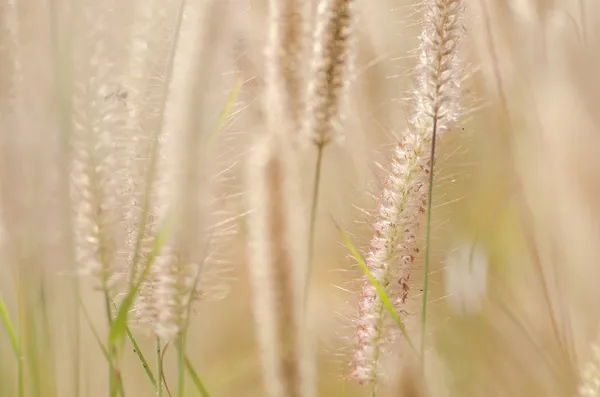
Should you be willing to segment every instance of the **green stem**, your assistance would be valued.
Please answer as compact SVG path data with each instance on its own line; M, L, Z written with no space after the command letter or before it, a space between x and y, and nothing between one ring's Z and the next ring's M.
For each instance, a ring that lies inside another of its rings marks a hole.
M22 358L18 356L17 361L17 396L19 397L23 397L24 395L23 374L23 369Z
M156 388L156 381L149 367L144 355L133 334L127 325L125 328L127 335L133 346L134 351L141 364L143 369L152 385L152 387ZM112 304L116 307L116 305Z
M437 131L437 115L434 115L433 120L432 142L431 144L430 163L428 187L428 194L426 216L426 238L424 273L422 302L421 337L421 350L420 348L422 370L424 371L425 365L425 340L426 330L427 308L428 285L429 277L430 254L431 238L431 219L433 192L434 172L434 166Z
M210 396L207 390L194 368L191 362L187 356L185 358L186 367L191 378L197 390L202 397L210 397Z
M323 154L325 145L321 143L317 145L317 157L314 177L313 186L313 191L310 214L310 221L308 254L307 275L305 282L305 300L308 301L308 288L310 281L314 252L316 223L318 204L319 193L321 174Z
M109 393L109 397L116 397L116 390L114 382L114 374L115 372L113 362L113 349L109 339L107 347L108 355L108 373ZM104 293L104 299L105 307L109 329L112 325L112 317L110 305L110 300L107 289L103 287Z
M108 377L109 381L109 397L117 397L119 393L124 397L124 388L116 363L116 348L109 338L107 346L109 371ZM113 322L111 304L111 299L109 295L108 289L105 284L103 287L104 295L105 307L109 329L112 327Z
M184 397L184 384L186 367L185 364L185 335L183 332L180 336L178 343L178 397Z
M156 393L158 397L163 397L162 378L162 371L163 373L162 365L161 346L161 342L160 337L156 337L156 363L157 371L156 380L157 378L156 387Z

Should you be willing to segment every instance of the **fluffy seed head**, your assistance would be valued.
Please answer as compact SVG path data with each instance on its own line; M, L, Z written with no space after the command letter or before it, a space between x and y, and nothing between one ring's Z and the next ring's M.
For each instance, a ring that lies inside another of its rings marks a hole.
M268 115L272 118L270 125L276 125L291 120L292 128L297 129L304 106L305 57L307 28L308 4L306 0L273 0L269 1L270 37L267 53L269 71L268 94Z
M177 78L167 112L168 119L166 123L171 151L166 155L165 168L161 178L161 201L158 205L161 219L161 227L166 227L170 234L157 259L158 276L157 301L159 313L156 331L163 339L174 340L184 332L191 303L200 296L199 291L203 269L207 257L206 210L208 191L206 177L208 126L206 111L206 94L210 88L210 76L213 70L216 53L210 45L219 39L223 3L217 0L211 0L204 2L198 13L181 7L180 22L183 26L181 31L194 33L178 40L179 50L175 55L176 68L170 77ZM178 107L183 103L184 111L180 114ZM184 121L179 125L182 115Z
M288 146L289 142L278 135L274 134L258 145L252 157L249 179L251 183L249 201L251 212L248 225L251 242L249 262L254 299L254 310L257 338L262 351L261 360L265 384L270 397L305 397L314 396L314 382L311 377L313 364L304 345L308 333L302 329L306 270L305 244L307 233L305 212L296 185L298 178L294 169L293 151Z
M397 313L407 314L406 305L410 290L410 281L415 259L420 251L416 239L422 216L426 211L427 197L427 185L432 166L430 151L433 135L447 131L458 116L459 84L459 70L456 58L458 39L458 22L463 3L459 0L431 0L426 5L417 70L417 88L415 94L415 108L410 129L403 137L394 152L388 176L384 181L384 188L378 203L377 219L374 226L374 234L366 256L366 263L375 278L393 302ZM358 306L357 331L357 341L352 363L352 375L360 384L374 381L378 375L380 359L384 341L396 339L398 329L386 326L386 313L381 300L372 284L365 277Z
M123 190L119 187L123 185L121 170L130 166L128 156L124 153L119 134L123 128L124 106L112 95L116 86L114 60L109 47L108 20L115 14L110 2L101 6L84 8L83 18L93 26L88 35L80 38L80 47L76 54L75 79L73 105L73 135L71 139L71 164L73 212L73 225L76 241L76 258L84 273L90 274L100 281L101 289L110 290L116 278L124 234L122 219L122 210L124 202Z
M344 96L349 82L351 61L354 20L354 0L322 0L319 5L312 60L307 98L306 133L310 141L319 146L324 146L339 132L341 120L344 112L343 106Z

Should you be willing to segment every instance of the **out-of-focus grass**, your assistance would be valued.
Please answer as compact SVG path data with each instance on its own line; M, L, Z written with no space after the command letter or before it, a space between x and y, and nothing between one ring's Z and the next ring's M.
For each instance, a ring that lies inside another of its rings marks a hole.
M479 396L571 396L576 381L575 364L566 359L553 333L538 277L534 271L519 211L520 199L504 139L506 121L500 106L485 98L487 109L477 112L440 144L439 170L433 205L428 329L440 362L452 371L442 395ZM336 219L358 251L371 238L363 216L354 205L370 210L374 207L368 192L376 189L379 173L372 163L386 161L389 146L402 129L405 106L394 99L403 96L411 80L405 78L413 62L406 57L416 40L415 28L407 24L415 18L407 2L379 0L361 5L365 22L360 31L357 76L351 87L351 107L343 145L330 147L323 159L322 186L316 224L316 241L310 313L318 331L320 353L320 396L367 396L370 392L342 380L349 354L342 349L354 332L350 319L356 299L355 280L364 273L351 259L329 219ZM41 284L12 283L10 276L0 280L3 301L0 310L4 329L0 336L0 395L18 396L16 357L25 357L24 386L28 396L76 396L67 386L75 375L69 371L67 353L76 330L68 328L63 320L75 315L60 304L71 297L64 286L75 274L61 274ZM188 333L188 359L193 362L202 382L188 382L189 395L205 389L213 396L263 396L253 332L244 251L245 237L242 232L231 245L230 258L236 279L226 301L202 303L195 309ZM229 77L219 76L226 98L216 131L213 140L235 153L244 153L254 132L263 128L259 96L263 85L262 45L265 34L263 1L235 11L228 28L228 37L214 46L224 46L234 54L220 65L225 73L235 70L241 76L254 76L253 80L242 86L237 78L232 90ZM106 334L121 349L120 369L123 374L126 395L148 395L154 392L152 383L127 340L125 324L131 299L126 296L110 329L104 322L100 295L84 280L80 290L98 337L93 334L85 318L81 318L81 397L106 396L106 353L98 345ZM462 237L482 244L488 255L488 292L479 313L459 315L442 299L446 294L443 284L444 254ZM578 273L547 274L550 280L563 279L569 288L561 310L555 301L554 313L573 313L580 327L574 330L580 356L597 322L589 291L597 273L581 264L587 260L592 267L595 262L593 239L587 256L582 252L565 258L560 244L545 248L557 257L541 259L564 263ZM563 167L564 177L574 182L566 191L556 190L553 196L539 194L533 203L534 211L569 197L576 204L573 191L582 175L577 168L589 157L574 154L569 167ZM132 326L137 352L143 351L149 361L155 351L154 339ZM175 389L176 348L168 348L163 365L171 390ZM570 225L563 220L545 229L583 230L593 219L594 211L587 219L575 216ZM419 296L416 292L406 326L408 333L418 330ZM483 77L470 89L483 94L491 80ZM524 141L528 127L519 118L513 127ZM539 154L542 139L528 149L532 157ZM517 96L514 102L527 110L530 102ZM589 185L591 199L598 198L591 177ZM423 281L415 275L413 290L418 291ZM550 159L540 156L538 166L546 167ZM570 338L567 331L560 331L565 342ZM226 121L235 107L236 119ZM307 164L306 181L312 178ZM222 138L235 136L232 144ZM500 50L510 45L501 41ZM31 23L23 28L36 30ZM234 45L243 49L234 53ZM564 274L572 276L566 283Z

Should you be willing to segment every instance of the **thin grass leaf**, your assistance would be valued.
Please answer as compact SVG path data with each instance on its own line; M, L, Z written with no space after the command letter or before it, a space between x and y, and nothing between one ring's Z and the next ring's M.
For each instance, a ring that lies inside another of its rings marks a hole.
M191 362L187 356L185 356L185 364L186 368L190 375L195 386L199 393L202 397L210 397L210 395L204 385L200 378L197 374L192 365Z
M126 296L118 310L117 315L111 326L109 334L109 343L112 345L121 340L126 332L128 315L136 295L149 272L151 263L152 264L158 253L166 241L167 237L170 232L171 228L170 222L166 222L157 235L154 241L152 249L149 254L140 276L138 280L132 284Z
M216 129L211 136L209 140L209 145L213 143L218 137L231 113L231 111L238 98L239 92L242 85L242 80L238 77L236 80L232 89L228 96L223 108L219 116Z
M129 327L127 325L126 330L127 335L133 346L135 352L145 372L153 387L156 388L156 381L154 376L151 371L145 358L136 340Z
M5 305L1 297L0 298L0 319L1 319L8 336L14 353L18 360L20 358L21 354L17 338L13 327L11 322Z
M180 0L178 7L177 20L174 29L174 38L171 43L169 50L169 60L166 73L167 79L163 87L162 97L166 98L170 89L173 78L174 63L175 55L177 49L183 18L186 0ZM151 150L150 162L148 166L146 181L146 186L143 197L142 210L142 214L148 214L150 206L152 183L155 177L158 157L159 139L161 128L159 127L153 135ZM142 216L139 226L134 250L130 280L130 285L133 285L141 252L141 246L148 219L148 216ZM162 105L157 122L158 127L162 125L165 116L166 106L166 99ZM127 313L123 313L124 318L127 319ZM134 299L131 299L129 305L130 307Z
M161 346L161 341L159 337L156 337L156 369L157 373L158 383L155 383L155 388L157 397L162 397L163 395L162 381L161 379L163 371L162 365Z
M128 326L126 326L126 331L127 335L133 346L135 352L139 360L154 388L156 388L156 382L155 378L150 369L144 355L139 346L133 334ZM117 309L116 303L112 302L113 308Z
M92 323L88 313L80 298L79 297L78 301L82 309L85 318L100 348L108 363L111 370L114 368L111 355L108 349L104 345L101 341L100 337L98 333ZM117 376L116 380L116 384L111 386L111 390L110 391L111 395L116 393L117 387L122 397L125 396L123 383L121 377Z
M375 289L384 306L391 316L400 330L410 347L414 349L414 346L406 331L405 326L396 312L387 295L381 286L377 281L368 268L361 256L350 241L346 234L335 220L333 220L335 226L347 247L367 277L369 281Z
M79 304L81 308L87 323L91 330L95 339L101 350L105 358L109 363L112 361L107 348L103 344L99 335L95 328L83 303L79 297Z
M42 397L42 393L44 377L40 368L41 357L42 355L39 340L39 327L37 315L34 311L34 299L31 293L25 293L25 299L23 316L25 322L22 328L23 332L23 345L24 359L27 366L31 381L29 383L33 392L32 395L36 397Z

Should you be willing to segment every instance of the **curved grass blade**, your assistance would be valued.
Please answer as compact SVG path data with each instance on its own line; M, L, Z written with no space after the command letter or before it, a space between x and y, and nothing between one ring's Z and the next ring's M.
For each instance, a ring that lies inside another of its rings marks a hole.
M128 337L131 342L135 352L144 370L153 387L156 388L156 382L155 378L150 369L144 355L139 346L136 340L129 327L126 325L126 332Z
M132 344L134 350L151 383L154 388L156 388L156 380L149 367L147 361L134 336L129 327L126 324L126 332L128 337ZM112 304L115 309L117 309L117 305L113 302Z
M142 270L142 272L138 280L132 283L126 296L120 306L116 317L110 329L109 336L109 341L111 345L115 345L116 343L121 341L126 332L128 315L136 295L149 272L151 265L164 244L171 229L168 221L159 231L155 239L151 252L150 252Z
M98 333L94 326L84 305L80 297L79 304L90 329L107 362L111 363L112 361L107 348L104 346Z
M17 338L13 327L11 322L5 305L1 297L0 300L0 319L1 319L11 344L11 346L16 357L19 358L21 354Z
M384 306L391 316L400 330L402 334L411 348L414 349L414 346L406 331L405 326L396 312L387 295L370 271L359 253L350 241L346 234L335 220L333 220L335 226L351 254L355 259L375 289Z
M210 397L210 395L204 385L200 378L197 374L193 367L190 360L189 359L186 354L185 359L185 365L188 372L189 373L196 388L202 397Z

